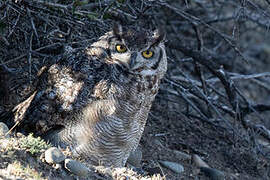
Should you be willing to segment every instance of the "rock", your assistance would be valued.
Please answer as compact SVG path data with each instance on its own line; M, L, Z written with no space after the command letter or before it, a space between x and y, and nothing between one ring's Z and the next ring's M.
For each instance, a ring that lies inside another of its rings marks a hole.
M205 173L206 177L207 176L212 180L224 180L225 178L225 174L222 172L216 169L207 167L202 167L200 168L201 172Z
M192 160L197 167L205 167L209 168L209 165L202 160L198 155L194 154L192 156Z
M46 162L45 157L45 153L44 152L42 153L41 154L39 158L44 164Z
M129 157L127 161L128 163L135 167L139 167L141 163L142 157L142 152L140 148L138 146L136 150L131 152Z
M95 172L103 174L110 175L108 176L112 175L112 174L114 171L115 170L109 167L101 166L102 165L98 166L93 166Z
M85 165L75 160L69 159L65 159L65 168L72 173L79 176L86 176L88 174L89 170Z
M54 163L53 168L57 170L62 168L62 165L60 164L55 164Z
M49 148L49 149L45 151L45 161L50 164L53 163L55 163L56 164L61 162L65 160L65 156L62 152L62 151L55 147L53 147Z
M198 155L194 154L193 156L192 154L192 159L195 165L200 168L201 173L202 172L212 180L224 180L225 178L225 174L222 172L216 169L209 167L209 165L201 159Z
M180 174L181 173L184 171L184 168L181 164L173 162L165 161L160 161L159 160L160 164L176 173Z
M191 158L192 157L188 154L180 151L175 150L172 151L179 159L184 160L190 160Z
M4 136L6 135L9 130L9 129L5 123L1 122L0 123L0 137L3 136ZM5 137L9 137L9 135L8 135Z
M260 138L257 138L257 142L267 148L270 149L270 142L266 139L262 137L258 137ZM270 134L270 132L267 133Z

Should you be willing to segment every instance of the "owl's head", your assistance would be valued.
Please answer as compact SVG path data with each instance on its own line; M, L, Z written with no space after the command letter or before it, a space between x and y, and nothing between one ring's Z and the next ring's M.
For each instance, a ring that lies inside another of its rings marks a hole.
M160 79L163 77L167 69L167 60L165 48L164 43L164 34L161 30L149 31L141 29L135 28L129 28L123 27L119 25L114 25L113 30L107 33L103 36L95 43L91 45L91 49L90 54L96 56L100 58L105 59L106 63L113 64L121 67L129 72L134 74L138 74L143 76L160 75Z

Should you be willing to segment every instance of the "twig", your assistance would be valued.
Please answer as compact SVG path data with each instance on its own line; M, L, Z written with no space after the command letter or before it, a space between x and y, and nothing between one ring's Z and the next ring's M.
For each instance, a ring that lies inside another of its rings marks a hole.
M66 10L68 9L68 6L67 5L57 4L59 3L54 3L46 1L40 0L36 0L34 1L43 5L56 8L60 8Z
M37 92L36 90L33 94L24 101L16 106L12 111L14 112L14 117L15 125L13 125L13 126L6 134L6 135L10 134L11 130L12 132L14 128L15 128L22 122L26 112L28 108L32 102Z
M9 60L6 61L0 64L0 66L5 65L18 60L28 55L27 54L26 52L25 54L23 54L13 59Z
M210 106L218 116L219 118L223 120L225 124L232 129L233 129L232 125L224 118L212 103L213 102L209 101L206 95L200 91L200 89L195 85L191 83L193 82L189 82L193 85L191 86L195 88L193 89L197 89L196 90L202 98L202 100L206 102L206 104ZM181 72L180 73L187 79L189 78L185 77L185 74ZM175 83L174 85L178 84L175 82L174 82ZM176 86L178 87L181 85Z
M253 105L250 105L246 107L244 107L241 109L244 115L247 115L253 112L254 112L254 110L258 112L270 111L270 105L264 104L257 104Z
M236 51L242 58L245 62L249 62L246 59L235 44L233 44L231 40L232 40L231 37L229 37L210 25L206 23L202 20L201 19L194 16L179 9L172 6L165 2L159 1L158 2L159 4L164 6L172 10L179 15L193 24L194 23L193 21L200 23L208 28L217 34Z
M189 100L185 94L181 92L186 90L183 89L183 88L174 82L170 80L165 78L165 81L169 82L168 83L176 85L180 90L179 92L178 90L179 95L181 95L181 96L194 110L198 113L199 113L203 120L208 123L214 125L213 122L209 121L207 117L201 112L199 108L198 109L196 105L194 105L194 103L190 100Z
M256 78L269 77L270 77L270 72L259 73L255 74L243 75L240 74L227 72L228 75L230 75L230 78L233 80L247 80ZM217 78L210 78L212 79L207 79L206 82L211 83L219 82L221 80Z
M163 170L159 162L157 162L158 165L162 173L162 176L165 177L167 176L165 175Z
M62 46L62 44L58 42L56 43L50 44L39 48L31 51L31 52L35 51L36 52L46 49L51 48L55 46L57 47L58 46ZM23 54L13 59L5 61L6 62L0 63L0 66L5 65L18 60L28 55L27 54L26 52L25 54Z
M20 14L19 13L14 24L11 29L11 30L8 35L7 38L9 38L13 33L15 29L15 27L16 27L18 22L20 18Z
M261 80L255 79L251 79L252 81L264 88L269 91L270 91L270 88L269 83L265 83L260 81Z
M27 59L29 67L28 66L29 70L29 80L31 83L31 78L32 74L31 76L32 66L32 61L31 63L32 59L32 42L33 36L33 32L32 30L29 41L29 45L28 58Z
M40 43L38 34L34 23L33 19L31 15L31 13L28 7L27 9L27 13L30 19L32 30L33 30L35 35L37 39L38 46L40 46Z
M169 47L180 51L186 55L193 58L195 61L201 64L207 68L210 72L216 76L217 76L224 86L225 89L228 97L229 97L229 101L233 108L236 110L237 104L238 102L236 98L236 94L234 90L234 85L232 80L230 79L222 68L218 67L218 65L212 60L216 59L199 51L196 51L189 47L183 45L183 43L173 44L176 42L170 42L168 45Z
M201 66L195 61L194 60L195 70L199 77L202 85L203 91L203 93L206 95L204 96L208 96L208 93L206 87L206 83L203 72L202 71ZM192 25L194 30L196 34L196 38L198 43L198 47L197 49L198 51L202 51L203 47L203 41L202 34L200 32L199 28L194 24ZM211 118L212 116L211 112L209 108L209 103L206 97L206 102L208 109L208 114L209 114Z
M55 46L55 47L59 46L63 46L63 44L58 42L57 43L49 44L45 46L35 49L34 51L41 51L42 50L51 48Z

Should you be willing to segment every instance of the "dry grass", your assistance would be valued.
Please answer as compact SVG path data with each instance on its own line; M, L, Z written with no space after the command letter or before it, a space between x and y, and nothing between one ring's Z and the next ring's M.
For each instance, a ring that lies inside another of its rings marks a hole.
M40 160L40 156L47 148L52 147L39 137L35 137L31 134L27 136L20 135L20 137L16 137L12 135L8 138L0 137L0 178L23 179L31 179L40 180L52 178L58 178L62 179L69 177L77 177L73 175L66 172L61 174L51 166ZM127 179L136 180L163 180L166 179L159 174L157 174L150 176L145 175L141 175L132 170L128 168L114 168L116 169L102 167L102 166L95 167L89 166L91 172L88 177L84 177L81 179L93 179L108 180L112 179L119 180ZM70 156L69 152L64 154ZM79 177L76 178L80 179Z
M25 179L30 179L41 180L46 178L42 178L42 173L32 168L28 165L24 165L20 162L15 160L13 163L9 164L6 170L9 176L13 176L18 177Z

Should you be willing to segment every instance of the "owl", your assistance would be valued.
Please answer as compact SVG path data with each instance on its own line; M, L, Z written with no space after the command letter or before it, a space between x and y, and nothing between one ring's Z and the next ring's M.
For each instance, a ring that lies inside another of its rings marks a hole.
M14 119L17 129L26 133L33 132L36 136L41 136L54 145L70 149L74 155L82 158L94 165L100 165L116 167L123 167L125 164L130 153L136 149L141 137L148 117L149 111L159 88L160 82L167 70L167 60L164 42L164 34L161 30L150 31L133 27L123 27L119 25L115 25L110 32L107 32L91 45L82 50L75 50L71 48L56 62L45 69L39 74L39 78L35 92L24 101L15 107L13 111Z

